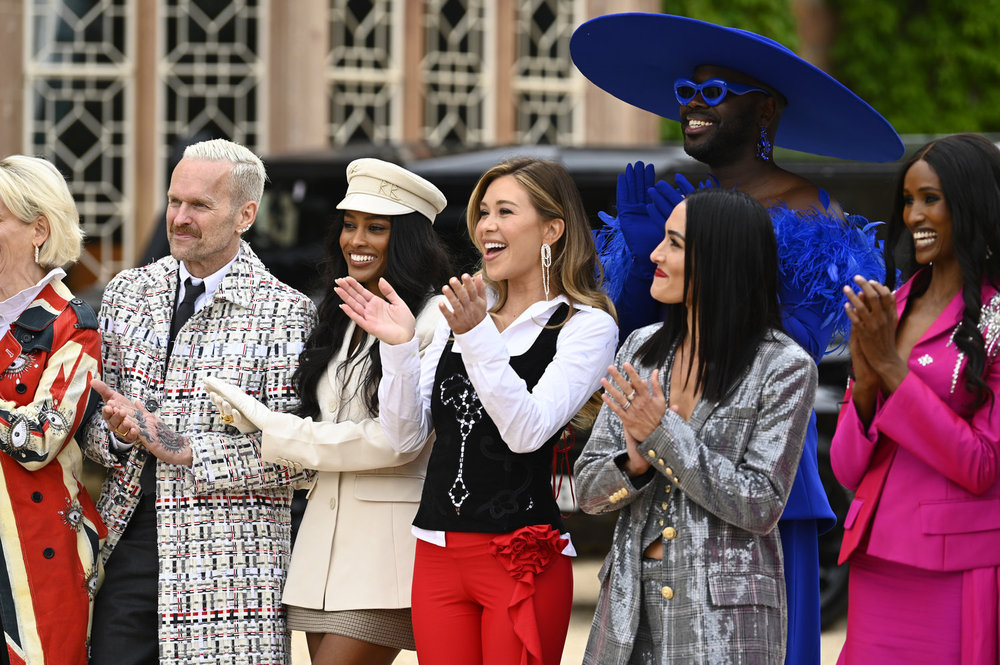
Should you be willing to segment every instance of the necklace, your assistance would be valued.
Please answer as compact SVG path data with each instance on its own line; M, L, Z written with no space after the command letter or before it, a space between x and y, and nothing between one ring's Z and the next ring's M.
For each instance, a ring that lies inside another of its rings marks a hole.
M466 377L456 374L444 380L441 385L441 402L454 408L461 438L457 476L447 493L458 516L465 500L469 497L470 493L464 479L464 455L467 440L475 424L482 418L482 406L474 389Z

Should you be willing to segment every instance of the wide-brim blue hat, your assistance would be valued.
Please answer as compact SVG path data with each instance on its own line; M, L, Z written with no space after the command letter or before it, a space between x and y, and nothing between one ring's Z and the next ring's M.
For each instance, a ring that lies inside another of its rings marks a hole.
M774 141L776 145L808 153L862 161L881 162L897 160L904 152L903 142L887 120L844 85L777 42L753 33L680 16L646 13L619 13L593 18L576 29L570 41L571 56L578 69L596 85L625 102L664 117L679 121L679 107L673 85L677 78L690 77L699 65L721 66L742 72L780 92L787 99Z

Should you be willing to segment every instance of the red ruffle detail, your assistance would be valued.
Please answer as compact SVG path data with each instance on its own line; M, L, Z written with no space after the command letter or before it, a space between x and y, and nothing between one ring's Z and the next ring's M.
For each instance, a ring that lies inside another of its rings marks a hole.
M535 589L534 576L542 572L556 556L560 556L567 543L556 530L549 525L531 525L493 538L489 545L490 552L517 582L507 609L516 634L524 646L520 665L541 665L542 661L540 637L534 608L533 597Z

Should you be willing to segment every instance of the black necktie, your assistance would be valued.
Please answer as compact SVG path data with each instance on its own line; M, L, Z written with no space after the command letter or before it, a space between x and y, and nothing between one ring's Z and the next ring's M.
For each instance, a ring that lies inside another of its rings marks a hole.
M171 324L170 337L171 342L175 339L177 333L194 313L196 299L205 292L205 285L203 280L196 285L192 283L191 278L187 278L184 283L185 289L185 294L183 299L180 303L177 308Z
M178 306L172 319L167 351L168 359L172 351L173 343L177 333L194 313L196 299L205 292L205 285L204 281L194 285L190 277L184 281L185 290L183 299ZM155 467L156 459L153 455L149 454L140 475L140 484L143 493L151 498L155 493Z

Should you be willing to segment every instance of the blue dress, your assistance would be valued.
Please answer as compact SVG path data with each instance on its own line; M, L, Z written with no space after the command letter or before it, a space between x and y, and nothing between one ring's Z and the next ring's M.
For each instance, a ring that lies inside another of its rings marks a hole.
M793 210L782 204L769 208L778 246L780 298L784 328L819 363L835 335L846 341L850 323L844 311L842 287L858 274L881 280L885 273L879 243L875 238L876 223L868 223L862 216L848 215L846 223L839 213L829 210L829 195L819 192L825 210ZM835 526L836 520L823 487L818 468L816 415L812 415L796 477L779 524L784 560L788 615L787 665L814 665L820 662L820 606L818 537ZM622 280L608 290L618 309L621 339L625 339L632 330L660 319L659 304L648 294L654 268L647 259L649 252L629 252L612 220L604 219L610 225L598 234L598 244L612 281Z

